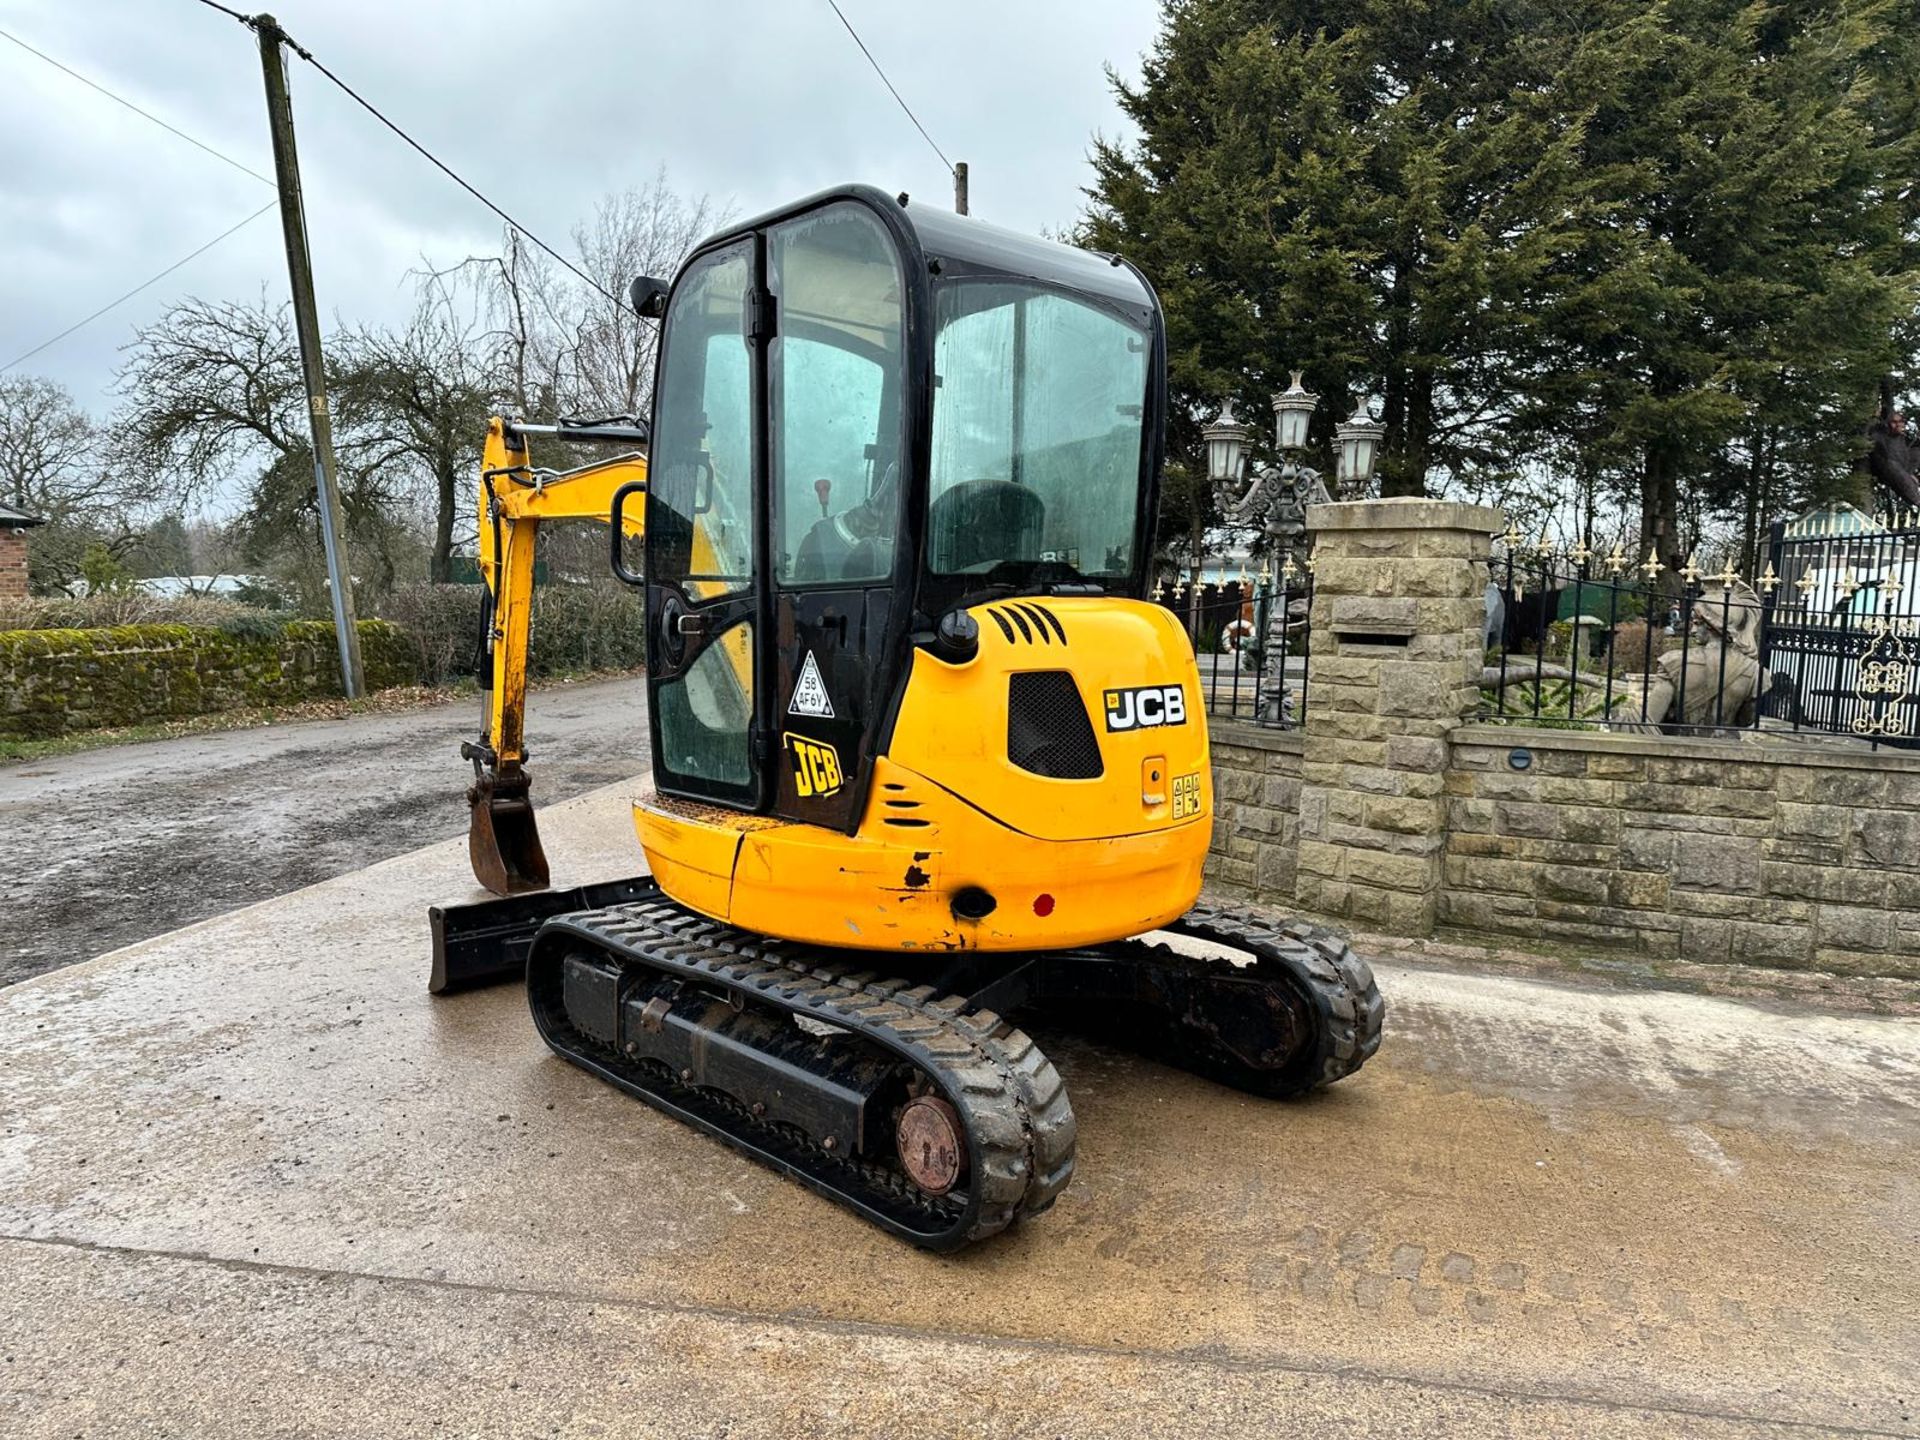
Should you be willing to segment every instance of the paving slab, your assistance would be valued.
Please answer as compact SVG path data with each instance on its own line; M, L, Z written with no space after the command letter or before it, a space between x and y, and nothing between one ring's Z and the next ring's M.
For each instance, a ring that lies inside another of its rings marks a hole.
M472 895L460 842L431 847L0 991L0 1435L880 1435L1915 1435L1920 1386L1920 1023L1390 967L1387 1045L1362 1075L1311 1103L1267 1104L1066 1035L1041 1033L1067 1080L1080 1123L1079 1173L1053 1212L958 1257L923 1256L548 1055L514 987L437 1000L426 996L426 904ZM558 877L570 883L632 872L637 856L621 784L547 810L542 823Z

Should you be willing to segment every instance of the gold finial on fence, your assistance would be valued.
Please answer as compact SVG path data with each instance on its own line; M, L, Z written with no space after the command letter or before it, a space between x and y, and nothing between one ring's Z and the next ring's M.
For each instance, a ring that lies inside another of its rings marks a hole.
M1556 551L1556 547L1551 537L1543 536L1536 548L1539 558L1544 561L1552 558Z
M1606 558L1609 574L1617 578L1626 567L1627 559L1621 542L1616 541Z
M1759 580L1760 589L1764 595L1771 596L1780 583L1780 579L1770 560L1766 570Z
M1904 590L1904 586L1898 577L1897 572L1889 570L1882 581L1881 588L1883 595L1890 601L1895 600Z
M1314 574L1316 563L1316 557L1310 554L1304 560L1304 568L1309 575Z
M1650 546L1647 559L1639 568L1644 572L1647 580L1651 582L1657 578L1663 567L1657 556L1657 547Z
M1286 556L1281 572L1282 580L1289 583L1298 578L1300 571L1294 563L1291 553Z
M1593 553L1583 540L1579 540L1575 546L1567 552L1567 558L1577 566L1584 567L1592 557Z
M1163 602L1166 594L1166 587L1164 579L1156 584L1153 594L1156 602Z
M1259 574L1259 581L1261 588L1265 589L1270 585L1273 575L1270 559L1263 562L1262 568ZM1291 565L1291 559L1289 555L1287 564Z
M1852 595L1860 588L1860 583L1855 577L1850 567L1842 568L1836 587L1843 603L1851 599Z
M1695 561L1695 557L1690 553L1685 565L1680 573L1682 579L1690 586L1697 584L1701 577L1701 573Z
M1807 569L1796 583L1796 588L1800 591L1803 598L1803 604L1810 600L1812 594L1817 587L1817 583L1812 569Z
M1729 590L1740 578L1729 556L1721 572L1714 577L1719 583L1723 589Z
M1516 550L1524 538L1519 532L1516 524L1511 520L1507 531L1499 537L1510 551Z

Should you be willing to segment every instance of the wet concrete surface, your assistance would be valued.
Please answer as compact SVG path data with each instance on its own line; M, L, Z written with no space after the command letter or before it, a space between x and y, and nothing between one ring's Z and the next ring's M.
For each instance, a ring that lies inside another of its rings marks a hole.
M476 699L416 711L258 727L91 751L0 768L0 902L10 917L0 935L1 986L465 832L469 765L458 757L459 743L479 733L481 701ZM648 752L643 680L621 679L544 687L532 692L527 727L537 803L550 804L644 769Z
M426 903L470 894L460 845L432 847L0 992L0 1432L9 1436L517 1434L707 1436L1759 1436L1920 1434L1920 1023L1389 967L1386 1047L1361 1075L1308 1104L1267 1104L1066 1035L1046 1033L1080 1119L1079 1170L1054 1211L955 1258L923 1256L546 1054L512 987L434 1001L425 994ZM556 876L574 882L631 872L636 858L622 784L547 812Z

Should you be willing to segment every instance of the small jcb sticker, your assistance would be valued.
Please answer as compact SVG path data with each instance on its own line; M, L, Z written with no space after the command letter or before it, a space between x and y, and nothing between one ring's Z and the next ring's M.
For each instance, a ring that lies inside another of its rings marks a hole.
M798 798L824 798L837 793L844 786L844 776L836 749L830 745L788 732L784 738L789 752Z
M806 655L795 684L788 709L789 714L818 718L834 719L835 713L814 654L810 650Z
M1201 773L1196 772L1174 777L1172 789L1172 816L1175 820L1198 816L1202 813Z
M1172 685L1109 689L1104 691L1104 709L1106 729L1113 732L1186 724L1186 704L1183 687Z

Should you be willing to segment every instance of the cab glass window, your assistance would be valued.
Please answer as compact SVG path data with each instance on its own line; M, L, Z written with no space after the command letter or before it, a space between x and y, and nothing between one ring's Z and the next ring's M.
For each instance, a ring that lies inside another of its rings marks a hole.
M777 332L768 356L773 422L770 445L776 577L786 585L870 583L891 575L900 501L902 285L893 246L882 223L861 205L838 203L775 228L769 238L769 283L777 298Z
M690 596L705 599L750 588L752 573L752 387L744 320L750 269L750 247L743 242L697 260L676 291L662 341L672 361L663 370L649 471L649 563L657 573L683 583Z
M935 369L928 539L931 568L938 574L987 574L1051 563L1088 578L1118 578L1131 572L1136 537L1150 337L1145 324L1103 307L1031 283L955 279L935 288Z

